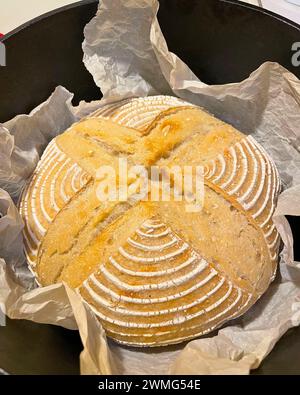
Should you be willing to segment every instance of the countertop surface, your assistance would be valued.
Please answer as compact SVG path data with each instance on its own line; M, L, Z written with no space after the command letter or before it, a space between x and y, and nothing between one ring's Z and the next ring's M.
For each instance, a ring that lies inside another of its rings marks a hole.
M5 34L26 22L38 16L55 9L72 3L78 2L80 0L25 0L10 0L8 1L4 0L0 0L0 33Z

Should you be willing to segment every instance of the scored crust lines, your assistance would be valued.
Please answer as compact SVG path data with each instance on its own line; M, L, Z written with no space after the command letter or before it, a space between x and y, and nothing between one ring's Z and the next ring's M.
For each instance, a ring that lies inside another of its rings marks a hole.
M130 237L127 241L127 247L119 247L117 255L109 257L109 262L101 266L98 272L93 274L86 280L79 291L84 297L87 293L89 297L89 303L95 313L101 320L104 326L108 325L108 333L114 333L126 337L126 333L117 331L116 326L124 328L163 328L181 324L208 314L212 314L206 321L206 325L210 325L210 330L216 325L216 321L235 307L236 311L235 315L239 314L247 308L252 295L244 292L210 266L206 260L192 248L171 231L171 229L157 219L153 218L144 222L136 231L134 243ZM139 298L121 295L105 285L103 278L118 288L128 291L155 291L168 290L168 296ZM173 267L162 271L139 272L139 264L155 265L168 260L171 254L177 258ZM164 303L177 301L204 287L208 288L205 294L191 302L177 305L168 309L164 308ZM120 279L124 273L132 276L144 278L145 282L141 285L131 285ZM158 241L156 245L151 250L157 254L147 258L140 254L150 250L145 240L154 238ZM166 319L156 323L148 322L146 318L167 316L175 312L175 317L171 319ZM204 302L208 303L206 307L192 314L185 314L187 310ZM144 305L148 306L161 304L162 307L146 311L138 310L138 306ZM178 292L178 287L189 283L194 277L198 279L197 283ZM155 283L149 281L149 277L163 277ZM170 279L184 268L188 268L187 272ZM219 313L217 308L228 301L228 305ZM131 270L126 267L129 261L135 263ZM199 325L194 325L190 329L199 331ZM138 317L140 322L133 322L132 317ZM131 320L124 320L123 316L130 316ZM173 331L168 330L163 332L163 336ZM171 246L175 247L172 252L168 252ZM217 297L217 300L212 301L212 297ZM147 321L141 321L142 316ZM170 242L165 242L167 237ZM117 306L122 303L122 308ZM127 250L131 247L131 253ZM192 337L198 334L193 333ZM175 340L180 341L181 337Z
M126 240L93 272L85 280L77 289L101 321L108 334L121 343L143 346L175 343L207 333L228 319L242 314L259 296L246 291L216 267L174 231L168 223L161 220L157 213L144 220ZM261 232L268 248L269 255L275 266L280 238L272 220L280 185L278 172L273 162L264 150L252 137L241 138L216 156L205 163L204 170L205 185L221 196L246 216L250 223ZM92 184L94 175L61 150L54 139L48 146L21 199L20 210L25 222L24 238L26 253L34 272L43 242L52 223ZM106 106L92 114L89 119L103 118L138 131L141 141L150 135L149 128L163 120L165 110L167 115L196 107L175 98L158 97L129 100ZM101 223L98 233L109 226L139 202L129 202L118 211L115 206ZM113 157L117 151L113 143L84 136L88 143L107 151ZM190 138L198 134L196 130L191 134L183 135L171 149L176 154L179 147L190 144ZM137 156L125 146L118 150L134 163ZM146 159L151 165L169 157L163 153ZM93 213L95 218L103 208L95 206ZM76 246L74 242L65 254L70 254ZM85 226L92 226L93 217L89 218ZM191 294L198 295L189 300Z

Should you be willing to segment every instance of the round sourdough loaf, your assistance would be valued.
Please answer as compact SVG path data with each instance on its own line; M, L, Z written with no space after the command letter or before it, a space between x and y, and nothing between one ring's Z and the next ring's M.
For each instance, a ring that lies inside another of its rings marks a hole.
M173 97L159 96L127 100L106 106L69 128L66 132L52 140L45 151L21 198L20 211L24 221L24 243L30 267L42 286L64 281L77 291L98 317L108 336L123 344L137 346L158 346L181 342L204 334L247 311L265 291L275 275L280 239L272 220L280 185L278 173L273 161L256 141L197 107ZM133 165L143 165L148 169L153 165L168 168L172 166L202 166L204 170L204 198L202 210L188 211L184 201L147 201L131 196L121 201L101 200L97 192L98 171L101 166L111 166L120 177L119 158Z

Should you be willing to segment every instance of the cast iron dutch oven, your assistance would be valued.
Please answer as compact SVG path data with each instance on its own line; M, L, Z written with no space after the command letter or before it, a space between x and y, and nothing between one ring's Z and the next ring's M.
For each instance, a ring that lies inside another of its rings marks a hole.
M292 44L300 41L300 26L275 14L244 3L230 0L160 0L159 21L170 49L182 58L205 83L217 84L241 81L265 61L277 61L300 78L300 67L292 66ZM27 113L47 98L57 85L62 85L75 94L74 103L78 103L81 99L90 100L99 98L99 92L82 62L82 52L83 30L86 23L95 15L98 1L94 0L85 0L44 15L24 25L3 37L7 52L7 67L0 67L0 123L5 121L20 113ZM25 321L8 320L6 326L0 328L0 367L12 374L79 374L79 354L82 348L78 333L47 325L40 325ZM279 342L255 374L300 374L300 328L289 331ZM292 226L295 238L296 251L295 258L300 260L300 253L295 232L300 221L292 216L289 220Z

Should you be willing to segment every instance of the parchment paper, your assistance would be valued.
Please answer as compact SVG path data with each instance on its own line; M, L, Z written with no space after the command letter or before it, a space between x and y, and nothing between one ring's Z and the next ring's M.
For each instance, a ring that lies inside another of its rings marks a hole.
M79 329L84 348L81 357L81 374L187 374L245 374L257 367L274 346L279 338L291 327L300 325L300 263L294 262L293 251L293 240L289 225L284 215L300 215L300 81L280 65L266 62L243 82L228 85L208 86L201 82L188 67L174 54L169 52L156 18L159 3L154 0L102 0L97 16L85 27L84 62L104 96L103 100L90 103L83 102L75 109L71 104L72 94L62 87L58 87L48 100L28 115L21 115L0 126L0 222L0 306L9 317L28 319L36 322L56 324L71 329ZM65 284L58 284L38 289L24 257L21 233L22 221L15 206L22 188L35 167L42 152L51 138L62 132L74 122L105 103L134 96L146 96L155 94L173 94L205 108L218 117L232 124L247 134L251 134L261 143L274 159L280 172L284 189L280 196L274 219L284 243L281 257L279 274L265 295L242 317L229 323L222 329L206 337L176 346L152 349L138 349L122 347L107 339L97 319L80 297Z

